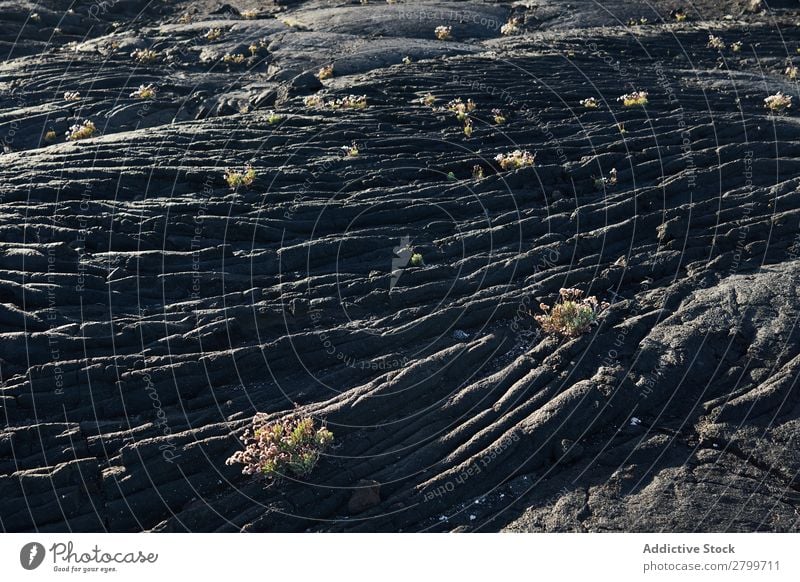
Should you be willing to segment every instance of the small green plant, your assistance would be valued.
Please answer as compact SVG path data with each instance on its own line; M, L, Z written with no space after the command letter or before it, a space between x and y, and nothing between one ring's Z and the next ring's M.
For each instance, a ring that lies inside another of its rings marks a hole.
M494 108L492 112L493 119L495 124L500 125L504 124L508 121L505 115L500 109Z
M426 93L423 97L419 98L419 102L424 105L429 107L433 107L437 100L435 96L430 93Z
M203 37L209 41L215 41L221 38L222 34L222 28L210 28Z
M624 122L618 122L616 125L618 130L620 134L624 134L627 133Z
M484 171L481 165L476 164L475 166L474 164L472 171L472 175L473 179L480 180L484 178Z
M435 28L434 32L437 39L443 41L452 40L452 26L446 26L442 25Z
M789 64L785 70L785 75L791 80L796 80L798 76L798 67L792 64Z
M606 187L613 186L617 184L617 172L615 168L612 168L609 172L608 177L602 177L594 179L594 184L596 189L601 190Z
M44 134L44 139L45 143L51 143L57 140L57 133L53 130L49 130Z
M245 55L241 53L227 53L222 57L222 61L226 64L233 65L240 65L245 63L246 59Z
M731 44L731 48L733 52L737 53L740 52L743 47L743 45L742 41L736 41Z
M725 49L726 45L722 38L714 35L709 34L708 39L707 47L710 48L721 51Z
M410 259L410 263L409 264L414 267L419 267L424 265L424 262L422 254L418 253L413 253Z
M327 106L332 109L365 109L367 106L367 99L366 95L357 96L355 95L350 95L326 103Z
M82 98L80 92L76 91L66 91L63 96L64 100L70 102L78 101Z
M360 152L357 145L354 141L350 146L342 146L341 149L343 153L346 157L358 157Z
M246 448L235 453L225 461L227 465L240 464L244 465L242 473L246 475L260 475L272 479L277 479L290 473L299 477L307 476L315 467L324 451L332 444L335 436L324 426L318 427L312 417L294 418L267 423L254 419L252 428L247 430L241 438Z
M521 22L521 18L510 18L508 22L501 27L500 31L502 35L507 36L518 34L521 32L520 26Z
M775 113L781 113L790 108L791 104L792 96L785 95L780 91L764 99L765 107Z
M67 141L76 141L89 138L95 134L96 130L95 124L91 120L86 120L82 123L72 125L66 133L66 137Z
M259 14L259 12L254 10L245 10L240 13L241 17L244 19L250 20L258 18Z
M252 185L255 180L257 175L255 169L250 165L246 165L242 171L232 170L230 169L226 170L224 177L228 185L234 190L240 187L248 187Z
M139 88L130 94L130 97L144 100L151 99L155 99L157 92L157 88L152 84L145 85L143 83Z
M596 98L590 97L580 101L580 105L588 109L596 109L599 107L599 103Z
M645 106L648 102L648 93L645 91L634 91L634 92L620 96L617 100L622 102L625 107Z
M304 105L309 108L319 108L324 107L325 103L323 98L318 95L310 95L304 98Z
M304 97L304 103L306 107L313 108L327 108L335 110L346 109L365 109L367 106L367 97L364 95L358 96L352 95L332 100L325 101L321 96L315 95Z
M333 78L334 74L334 65L330 64L322 67L319 70L317 76L319 80L324 80L328 79Z
M515 170L534 165L535 159L535 154L531 154L527 151L515 150L513 152L506 154L498 154L495 158L503 171Z
M151 63L157 60L158 56L157 52L151 49L136 49L131 53L131 57L138 62L142 64L146 64Z
M453 171L449 171L447 175L448 180L453 181L457 181L457 178L454 172Z
M248 49L253 57L257 56L263 51L267 51L268 44L266 40L262 39L249 45Z
M597 320L600 313L608 307L608 302L599 303L594 296L583 298L582 290L571 288L561 288L558 301L551 307L543 303L539 305L544 314L533 317L545 332L566 337L578 337L587 331Z
M678 22L682 22L686 20L687 16L686 12L682 8L678 8L672 11L672 17Z
M467 117L464 121L464 128L463 130L466 137L469 138L472 136L473 132L473 123L471 119Z
M285 118L271 109L267 113L267 122L272 125L279 123Z
M468 116L472 112L476 109L476 104L469 98L465 104L460 97L449 102L446 107L448 111L454 113L459 121L464 121Z
M409 56L405 56L402 60L402 62L403 64L408 65L412 64L412 60Z

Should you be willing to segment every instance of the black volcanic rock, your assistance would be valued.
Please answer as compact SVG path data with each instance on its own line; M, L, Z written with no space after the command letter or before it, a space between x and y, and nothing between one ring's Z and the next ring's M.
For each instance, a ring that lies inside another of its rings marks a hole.
M795 316L800 308L800 204L795 109L770 114L763 99L779 91L798 98L786 64L800 44L796 6L775 2L755 13L744 0L694 2L685 22L674 21L674 2L537 2L535 8L496 2L331 3L319 0L273 4L134 0L96 9L81 3L66 15L58 3L0 2L0 44L6 55L0 89L0 419L0 530L11 531L797 531L800 338ZM336 438L309 476L268 482L244 476L240 466L226 464L257 412L271 420L306 414L325 422ZM610 304L587 333L575 338L547 336L532 318L571 286ZM495 157L518 149L537 154L533 167L503 169ZM472 99L471 136L447 104ZM65 134L88 119L96 126L93 136L72 142ZM648 91L646 107L623 107L622 93ZM230 186L225 173L256 171L251 185ZM350 95L367 97L364 108L332 107ZM437 40L436 26L453 26L452 40ZM334 64L334 77L319 81L319 67ZM151 84L158 90L151 100L133 94ZM726 43L722 51L707 46L710 33ZM130 56L142 48L155 51L150 60ZM515 17L518 35L500 32Z

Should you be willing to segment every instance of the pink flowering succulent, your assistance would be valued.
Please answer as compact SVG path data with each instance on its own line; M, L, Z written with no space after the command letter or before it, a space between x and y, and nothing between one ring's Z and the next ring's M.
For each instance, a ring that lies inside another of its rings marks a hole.
M245 445L244 449L236 452L226 461L226 465L243 464L242 473L246 475L262 475L268 478L276 479L289 473L299 477L309 474L316 465L323 452L333 441L333 435L325 426L317 427L313 418L309 417L299 418L295 417L267 423L260 421L257 416L253 423L253 428L246 431L241 438Z

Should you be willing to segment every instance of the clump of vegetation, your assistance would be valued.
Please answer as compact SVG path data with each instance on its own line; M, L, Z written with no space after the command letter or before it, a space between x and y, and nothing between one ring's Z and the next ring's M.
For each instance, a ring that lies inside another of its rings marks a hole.
M608 177L602 177L594 179L594 184L597 189L601 190L609 186L613 186L617 184L617 172L615 168L612 168L609 172Z
M413 253L410 259L410 265L414 267L418 267L424 265L424 262L422 254L418 253Z
M357 96L355 95L350 95L345 97L344 97L327 102L326 105L332 109L365 109L367 106L367 99L366 95Z
M259 12L254 10L245 10L240 13L242 18L244 19L248 19L249 20L258 18L259 14Z
M736 41L731 44L731 48L733 52L740 52L744 44L740 41Z
M448 111L455 113L458 120L463 121L467 118L469 113L473 112L476 108L476 104L469 98L465 104L460 97L449 102L446 107Z
M634 92L620 96L617 100L622 102L625 107L645 106L648 102L648 93L645 91L634 91Z
M304 98L304 106L312 108L319 108L324 107L325 103L323 98L318 95L310 95Z
M241 438L246 448L235 453L226 461L226 465L243 464L242 473L248 475L259 475L275 479L290 473L299 477L307 475L313 470L322 454L333 442L335 436L324 426L318 427L312 417L284 419L269 423L260 423L255 419L253 429L247 430Z
M205 39L211 41L215 41L221 38L222 34L222 28L210 28L204 36Z
M503 113L500 109L493 109L492 112L493 119L495 124L500 125L505 124L507 120L506 116Z
M442 25L435 28L435 35L438 40L446 41L452 39L452 26L446 26Z
M474 164L472 171L472 175L473 179L480 180L484 178L484 171L481 165L476 164L475 166Z
M272 125L280 122L285 118L279 114L272 110L267 111L267 122Z
M597 321L599 314L610 305L605 302L601 303L593 296L583 298L583 291L573 288L561 288L558 301L551 307L543 303L539 305L544 314L533 317L545 332L566 337L577 337L583 334Z
M156 97L157 92L157 88L152 84L145 85L143 83L139 88L130 94L130 97L141 99L152 99Z
M618 122L616 125L618 130L620 134L624 134L627 133L624 122Z
M409 57L411 56L406 56L402 59L402 63L406 65L408 65L412 64L412 59Z
M638 20L634 18L629 19L627 23L629 27L630 26L644 25L648 24L649 20L645 17L640 17Z
M245 63L246 59L245 55L241 53L227 53L222 57L222 62L227 64L240 65Z
M328 79L333 78L334 74L334 64L330 64L320 68L318 72L317 76L319 80L324 80Z
M500 31L502 35L507 36L518 34L521 32L520 25L522 20L518 18L511 18L508 22L501 27Z
M779 91L779 92L764 99L765 107L771 111L777 113L783 112L791 107L792 96L786 95Z
M251 44L248 48L250 52L253 57L257 56L260 53L267 50L268 44L266 40L260 39L259 41Z
M471 119L467 117L464 121L464 133L467 138L471 138L473 131L473 123Z
M242 171L227 169L224 176L228 185L234 190L240 187L248 187L252 185L256 178L256 170L250 165L246 165Z
M677 8L671 12L671 16L678 22L682 22L686 20L687 16L687 15L683 8Z
M64 93L63 97L65 101L72 102L77 101L81 99L81 95L80 92L76 91L68 91Z
M789 64L785 70L785 75L791 80L796 80L798 76L798 67L792 64Z
M708 40L707 47L710 48L721 51L725 49L726 45L722 38L709 34Z
M66 133L66 137L67 141L75 141L92 137L96 131L96 126L91 120L86 120L81 123L72 125Z
M360 152L359 151L357 144L354 142L349 146L346 145L341 147L343 154L347 157L358 157Z
M45 133L44 138L45 143L51 143L57 140L57 135L55 131L51 129L52 130L49 130Z
M580 105L588 109L596 109L599 107L599 103L596 98L592 97L580 100Z
M136 49L131 53L131 57L138 62L142 64L146 64L151 63L157 60L158 56L157 52L151 49Z
M430 93L426 93L424 96L419 99L420 103L426 106L431 107L436 103L436 97Z
M343 109L365 109L367 106L367 99L366 95L356 96L358 95L351 95L333 100L325 101L321 96L315 95L304 97L304 106L311 108L323 108L325 107L336 110Z
M498 154L495 159L503 170L515 170L526 167L533 166L535 159L535 154L531 154L527 151L515 150L513 152L506 154Z

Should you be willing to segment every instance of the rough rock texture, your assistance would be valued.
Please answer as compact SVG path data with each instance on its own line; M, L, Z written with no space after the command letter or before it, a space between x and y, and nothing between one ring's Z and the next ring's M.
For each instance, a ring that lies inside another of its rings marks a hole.
M796 112L770 116L762 101L779 90L797 97L796 82L784 71L800 49L796 3L695 2L683 22L670 17L674 2L369 2L76 2L67 14L56 2L0 1L0 137L0 419L0 531L797 531L800 527L800 388L800 290L800 150ZM257 411L276 419L298 412L325 420L336 441L310 477L266 484L225 463ZM569 340L543 335L531 317L563 287L577 287L612 304L588 334ZM536 152L536 167L502 172L493 157L517 149ZM365 110L306 107L304 97L338 98L366 94ZM476 101L471 138L444 105L457 97ZM250 188L229 189L223 172L252 163L258 176ZM88 118L98 127L95 137L73 142L63 136L72 124ZM625 108L616 98L632 89L649 91L647 107ZM138 86L153 83L159 91L152 101L129 96ZM148 47L157 52L154 62L136 62L130 53ZM517 17L521 34L502 36L499 27ZM432 29L452 25L452 41L438 41ZM335 77L319 82L313 74L332 62ZM725 50L707 47L709 33L724 39ZM424 265L410 266L411 250L424 256ZM243 54L243 63L224 63L225 54ZM579 105L588 96L600 101L597 110ZM500 109L508 122L497 126L492 109ZM429 92L437 99L432 107L419 102ZM355 142L359 156L341 154Z

